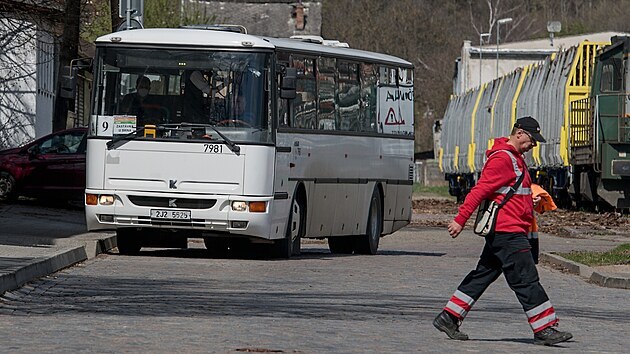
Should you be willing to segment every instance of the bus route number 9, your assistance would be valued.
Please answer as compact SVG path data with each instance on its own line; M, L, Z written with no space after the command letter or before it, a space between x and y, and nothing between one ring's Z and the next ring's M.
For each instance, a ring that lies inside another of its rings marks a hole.
M213 154L217 154L222 153L223 147L223 145L219 144L204 144L204 152Z

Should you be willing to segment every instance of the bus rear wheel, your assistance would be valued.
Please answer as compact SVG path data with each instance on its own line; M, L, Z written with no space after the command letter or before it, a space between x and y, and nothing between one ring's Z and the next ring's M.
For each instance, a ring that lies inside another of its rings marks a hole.
M375 188L370 202L367 226L366 231L366 235L361 235L356 238L355 251L358 254L376 255L377 252L382 231L382 211L381 196L379 191Z
M134 229L120 229L116 231L117 239L117 245L120 255L133 255L138 254L141 248L140 236L140 232Z

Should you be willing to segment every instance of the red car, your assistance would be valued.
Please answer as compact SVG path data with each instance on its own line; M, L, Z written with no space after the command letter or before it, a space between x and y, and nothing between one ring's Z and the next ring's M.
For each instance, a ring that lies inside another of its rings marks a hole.
M21 147L0 151L0 201L10 201L16 199L20 195L40 197L59 197L65 200L79 198L83 195L85 187L85 166L86 138L87 128L74 128L53 133L38 139Z

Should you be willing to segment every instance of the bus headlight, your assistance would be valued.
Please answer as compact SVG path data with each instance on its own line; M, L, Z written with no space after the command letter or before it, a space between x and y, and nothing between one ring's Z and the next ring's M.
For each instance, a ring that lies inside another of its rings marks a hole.
M99 204L102 205L113 205L114 203L114 196L112 195L100 195L99 198Z
M247 202L243 201L233 201L232 204L232 210L235 211L244 212L242 211L247 211Z

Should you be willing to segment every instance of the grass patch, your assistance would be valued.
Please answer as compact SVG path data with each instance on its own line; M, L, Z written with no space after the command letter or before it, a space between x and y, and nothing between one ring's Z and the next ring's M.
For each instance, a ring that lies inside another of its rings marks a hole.
M450 196L448 192L448 186L428 186L422 185L418 183L413 183L413 193L417 195L435 195L444 197L448 197Z
M576 252L564 253L560 255L570 260L591 266L612 265L617 265L630 264L630 243L626 243L606 252L588 252L584 251Z

